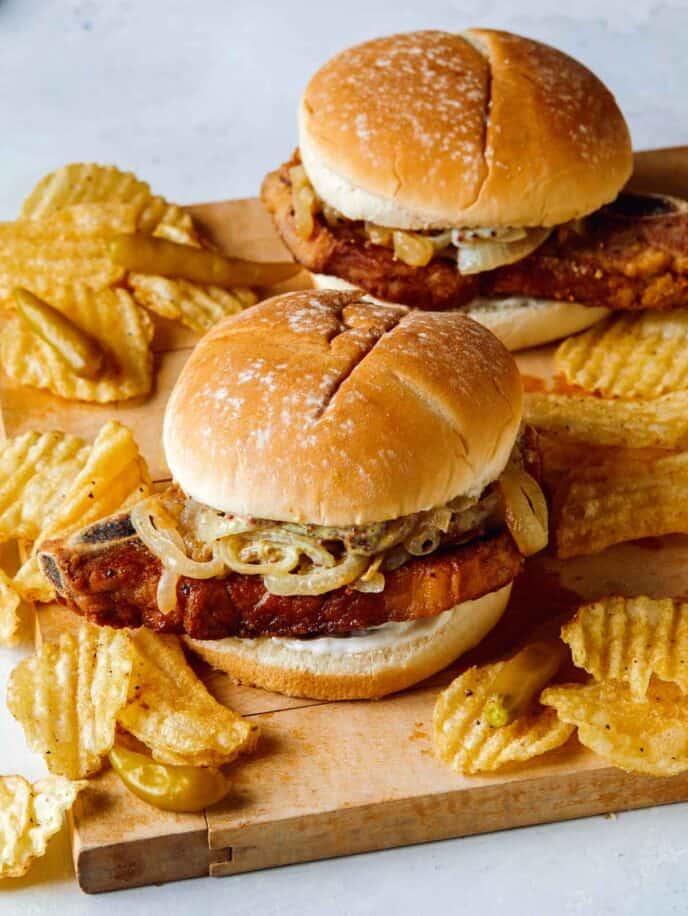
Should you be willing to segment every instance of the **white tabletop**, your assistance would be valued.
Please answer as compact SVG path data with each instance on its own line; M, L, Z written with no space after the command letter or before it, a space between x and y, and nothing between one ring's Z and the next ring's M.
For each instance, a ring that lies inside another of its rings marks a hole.
M283 160L295 145L295 109L299 93L311 71L342 46L379 34L424 27L455 29L480 24L507 28L556 44L591 66L615 92L629 120L636 148L688 143L688 3L684 0L548 0L435 0L434 4L408 0L345 0L341 2L217 0L0 0L0 220L11 218L34 181L47 170L71 160L114 162L137 172L170 199L187 202L254 195L265 172ZM662 914L685 912L688 907L687 806L681 805L409 848L216 880L205 879L90 898L81 894L73 880L65 836L53 842L49 854L25 879L0 885L0 913L118 913L174 916L191 912L247 914L337 914L447 912L529 914L541 913ZM26 751L21 730L0 707L0 773L42 774L42 763ZM19 652L0 650L0 689Z

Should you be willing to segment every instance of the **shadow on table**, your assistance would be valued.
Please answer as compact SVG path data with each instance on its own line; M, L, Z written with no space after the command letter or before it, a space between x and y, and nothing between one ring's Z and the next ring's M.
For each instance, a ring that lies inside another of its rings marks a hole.
M6 879L0 881L0 900L5 896L17 891L36 887L40 885L52 884L54 886L75 881L69 839L69 833L65 822L62 830L49 841L46 855L34 862L28 872L22 878Z

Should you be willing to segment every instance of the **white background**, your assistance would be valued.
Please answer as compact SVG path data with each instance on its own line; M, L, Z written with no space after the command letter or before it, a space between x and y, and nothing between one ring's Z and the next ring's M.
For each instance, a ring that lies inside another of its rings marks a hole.
M0 220L11 218L34 181L47 170L69 160L113 162L136 171L170 199L187 202L254 195L265 172L283 160L295 145L295 106L307 76L336 50L362 39L393 31L430 27L457 29L474 24L504 27L556 44L593 68L615 92L629 120L636 148L688 143L688 3L623 0L421 2L369 0L258 2L247 0L0 0ZM21 916L40 913L215 914L260 914L474 913L670 914L688 911L688 807L673 807L520 830L218 880L206 879L91 898L81 895L72 879L65 839L54 842L48 856L27 878L0 886L0 912ZM21 732L0 707L0 772L42 773L41 764L25 752ZM0 649L0 679L3 683L16 654Z

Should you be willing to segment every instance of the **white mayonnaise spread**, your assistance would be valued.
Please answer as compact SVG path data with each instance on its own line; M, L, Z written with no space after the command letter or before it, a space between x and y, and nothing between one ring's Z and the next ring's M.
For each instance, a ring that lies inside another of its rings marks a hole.
M418 620L399 622L392 622L368 629L353 631L351 635L328 637L318 637L310 639L292 639L273 636L286 648L311 654L355 654L382 649L392 645L398 648L421 637L430 636L443 627L455 610L451 609L439 615Z
M462 651L466 651L482 639L486 632L494 626L504 611L511 591L512 582L505 586L480 598L464 602L434 617L402 622L390 622L377 627L356 631L346 636L328 636L305 639L278 637L263 637L259 638L277 649L282 648L301 653L304 665L308 667L308 659L320 656L353 656L388 649L402 652L407 647L416 651L419 641L440 637L444 631L453 642L460 636L463 646Z

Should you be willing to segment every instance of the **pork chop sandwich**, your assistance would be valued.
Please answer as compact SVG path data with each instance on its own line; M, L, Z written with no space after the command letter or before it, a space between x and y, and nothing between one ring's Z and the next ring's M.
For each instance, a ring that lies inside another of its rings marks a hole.
M424 312L369 303L356 292L309 291L282 295L220 322L196 347L173 389L164 418L164 449L175 483L167 491L68 539L45 544L40 561L64 603L99 625L152 628L185 635L191 649L238 681L293 695L332 699L377 697L407 687L434 673L478 642L499 620L525 556L541 548L547 540L546 510L540 489L527 470L528 448L521 427L521 384L513 357L489 331L458 312Z
M611 235L618 229L601 208L615 199L631 174L632 156L627 125L610 91L582 64L546 45L506 32L471 28L462 34L424 31L379 38L341 52L311 78L302 97L299 115L299 148L291 160L265 178L261 196L293 257L311 271L317 287L361 288L381 301L434 310L462 309L494 331L511 350L536 345L582 330L606 316L608 308L641 307L640 272L629 270L626 258L609 257Z

